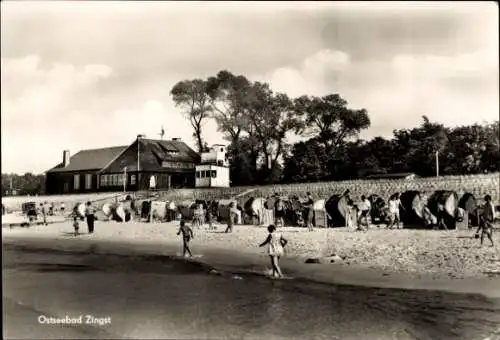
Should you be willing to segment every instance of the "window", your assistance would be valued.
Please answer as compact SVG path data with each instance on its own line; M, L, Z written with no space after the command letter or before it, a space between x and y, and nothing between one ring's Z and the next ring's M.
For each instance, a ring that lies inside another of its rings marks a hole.
M135 185L136 183L136 175L131 175L130 182L131 185Z
M210 170L206 170L205 178L206 176L206 178L210 178Z
M117 181L118 183L116 184L123 186L124 182L124 174L121 174L117 175L118 179L117 177Z
M100 185L103 186L107 186L107 175L101 175L100 178Z
M223 160L218 160L217 163L218 166L223 166L224 163Z
M118 184L118 176L117 174L113 174L112 177L112 186L117 186Z
M85 189L91 189L92 187L92 174L86 174L85 181Z
M216 178L217 176L217 171L216 170L212 170L211 172L211 176L212 178Z
M79 190L80 186L80 176L79 174L75 174L74 177L74 190Z
M200 178L200 171L196 171L196 178Z
M220 152L223 152L225 150L222 148L220 148Z
M205 178L205 171L201 171L201 178Z

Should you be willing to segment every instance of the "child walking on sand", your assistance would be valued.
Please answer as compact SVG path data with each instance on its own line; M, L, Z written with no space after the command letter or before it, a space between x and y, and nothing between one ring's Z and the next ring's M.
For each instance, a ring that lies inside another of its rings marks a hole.
M288 242L283 236L281 232L277 232L275 225L270 225L268 228L269 235L265 241L258 246L261 247L268 245L268 255L269 255L273 271L272 272L273 277L283 278L283 274L279 265L279 261L280 257L284 255L284 248Z
M79 234L79 226L78 217L76 213L74 213L73 216L73 225L75 236Z
M229 206L229 214L227 223L227 227L225 231L225 233L232 233L233 229L233 226L237 218L236 208L235 207L234 202L231 202Z
M180 220L180 227L178 233L177 231L177 235L180 235L182 232L183 244L183 255L185 258L188 253L189 257L193 257L189 247L189 243L191 239L194 239L194 237L192 229L187 225L186 224L184 220Z

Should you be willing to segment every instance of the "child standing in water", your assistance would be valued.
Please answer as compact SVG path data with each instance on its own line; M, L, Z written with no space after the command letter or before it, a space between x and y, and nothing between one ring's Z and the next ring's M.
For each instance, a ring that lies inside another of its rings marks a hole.
M272 273L273 277L284 278L279 265L279 261L280 257L284 255L284 248L288 242L283 236L282 233L276 231L276 227L274 225L270 225L268 228L269 235L265 241L258 246L262 247L268 244L268 252L273 270Z
M188 253L189 257L193 257L189 247L189 243L191 239L194 239L194 237L192 229L188 226L186 224L184 220L180 220L180 227L178 233L177 231L177 235L180 235L182 232L183 242L183 255L185 258Z

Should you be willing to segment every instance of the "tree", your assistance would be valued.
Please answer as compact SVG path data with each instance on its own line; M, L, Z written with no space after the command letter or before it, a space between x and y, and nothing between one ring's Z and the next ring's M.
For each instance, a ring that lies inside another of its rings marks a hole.
M283 175L285 182L304 182L319 181L325 179L325 166L328 162L328 157L324 146L316 139L311 139L304 142L299 142L293 145L290 155L285 158Z
M302 131L304 124L295 110L294 111L293 103L287 95L282 93L274 94L267 84L256 82L249 91L245 105L247 110L249 125L247 129L247 133L258 141L263 158L263 163L267 169L271 169L271 165L279 160L287 146L286 139L288 133L293 133L298 134Z
M239 138L244 130L244 127L249 123L245 114L245 100L251 85L248 79L242 75L236 76L228 71L220 71L216 77L210 77L207 81L207 89L212 107L214 112L213 116L218 126L219 131L225 134L227 139L233 143L238 143Z
M477 124L470 126L461 126L451 130L448 137L449 141L448 145L445 151L446 158L444 164L444 173L455 174L469 174L499 171L500 158L499 143L499 128L498 121L494 123L482 126Z
M446 148L448 141L447 135L449 131L441 124L431 123L427 117L423 116L423 122L421 126L410 130L406 129L394 131L394 144L395 142L394 154L398 156L395 165L395 170L403 172L413 172L421 176L432 176L436 173L435 162L435 153L438 152L442 155Z
M45 191L45 177L43 174L37 175L30 173L25 173L24 175L10 174L2 174L2 195L5 196L12 194L10 190L12 182L12 189L17 191L17 195L42 195Z
M318 139L325 147L328 153L332 152L344 142L346 138L352 137L356 137L362 129L367 129L370 125L370 120L366 109L355 110L347 108L348 102L342 98L337 94L330 94L322 97L314 97L304 96L297 98L294 102L296 111L300 114L305 116L309 134L315 135Z
M210 115L213 109L210 103L210 98L207 92L207 82L199 79L181 81L174 85L170 93L171 94L176 105L177 106L182 108L184 112L183 112L189 120L194 130L193 136L196 140L199 153L204 152L204 145L202 135L202 127L205 120L210 117Z

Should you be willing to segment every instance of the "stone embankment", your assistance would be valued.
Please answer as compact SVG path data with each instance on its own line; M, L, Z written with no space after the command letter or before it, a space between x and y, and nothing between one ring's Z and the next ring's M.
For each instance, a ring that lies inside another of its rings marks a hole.
M360 180L289 184L285 184L251 187L180 189L162 193L163 198L177 201L198 199L209 200L216 200L233 198L240 195L237 199L243 201L251 197L266 197L275 193L283 195L293 195L304 196L306 192L311 192L316 199L327 199L335 194L340 194L349 189L352 197L358 198L363 195L377 194L386 200L394 193L415 190L429 196L437 190L444 190L455 191L459 197L466 193L471 193L478 199L487 194L491 195L495 203L500 204L500 173L482 175L448 176L426 178L418 178L410 180Z

